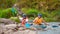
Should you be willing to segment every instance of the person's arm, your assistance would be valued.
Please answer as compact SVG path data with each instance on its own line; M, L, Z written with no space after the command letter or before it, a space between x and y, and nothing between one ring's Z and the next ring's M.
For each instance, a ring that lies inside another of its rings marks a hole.
M28 22L28 18L27 17L26 22Z
M33 21L34 23L36 21L36 17Z
M43 23L46 25L48 25L46 21L42 19Z

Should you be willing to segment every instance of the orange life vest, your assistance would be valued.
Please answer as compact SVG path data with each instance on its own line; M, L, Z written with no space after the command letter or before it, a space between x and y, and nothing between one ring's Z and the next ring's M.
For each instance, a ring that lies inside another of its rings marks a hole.
M34 20L34 23L37 24L42 24L43 20L44 19L36 17Z

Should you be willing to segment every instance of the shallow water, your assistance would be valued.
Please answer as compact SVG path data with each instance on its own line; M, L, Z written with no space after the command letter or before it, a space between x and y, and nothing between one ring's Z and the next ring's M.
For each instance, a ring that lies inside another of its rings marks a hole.
M60 29L55 29L57 30L52 30L42 31L38 31L38 34L60 34Z
M59 27L58 27L53 28L52 26L53 29L45 31L38 31L38 34L60 34L60 25ZM51 25L49 26L56 25L60 24L60 22L53 22L48 24L50 24Z

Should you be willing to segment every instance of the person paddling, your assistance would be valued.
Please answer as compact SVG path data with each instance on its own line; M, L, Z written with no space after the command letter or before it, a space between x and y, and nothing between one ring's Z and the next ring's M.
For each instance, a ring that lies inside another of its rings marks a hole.
M24 14L23 13L23 17L21 22L22 26L25 26L25 23L28 22L28 19L26 15Z
M45 29L47 27L44 25L48 25L45 21L44 19L43 21L42 14L38 14L38 18L37 16L33 21L34 23L34 27L38 29ZM44 23L44 24L43 25L43 23Z

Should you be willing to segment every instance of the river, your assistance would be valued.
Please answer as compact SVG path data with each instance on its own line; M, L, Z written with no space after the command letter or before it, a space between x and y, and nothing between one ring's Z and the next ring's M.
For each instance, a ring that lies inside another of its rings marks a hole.
M49 22L50 26L51 29L49 29L45 31L40 30L34 31L33 30L30 34L32 34L34 32L36 34L36 33L39 34L60 34L60 26L57 24L60 24L60 22ZM22 32L20 31L16 31L18 32L14 32L13 34L22 34ZM59 26L57 27L51 27L54 25ZM26 33L26 31L24 32ZM30 33L27 33L28 34Z

